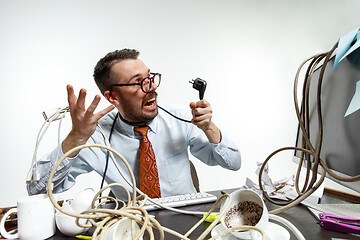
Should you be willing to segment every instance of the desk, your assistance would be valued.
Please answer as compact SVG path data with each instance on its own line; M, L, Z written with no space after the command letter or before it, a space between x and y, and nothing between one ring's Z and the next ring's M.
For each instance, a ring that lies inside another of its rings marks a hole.
M325 230L321 229L315 218L305 206L299 205L279 214L282 217L286 219L296 226L306 239L311 240L327 239L328 240L333 238L348 239L352 240L359 239L358 236L342 233ZM201 219L199 216L188 215L176 213L166 210L159 210L157 211L151 211L151 214L154 215L161 225L172 229L184 234L197 222ZM197 211L208 211L214 203L204 204L185 207L181 209ZM191 239L196 239L209 225L209 223L202 223L190 236ZM324 203L334 202L334 198L337 201L344 201L338 197L327 194L322 198L321 202ZM61 240L72 239L63 235L59 232L49 239ZM279 207L275 205L265 201L269 211ZM179 239L172 235L166 233L165 238L166 240ZM211 193L217 196L221 196L221 191L212 191ZM296 239L294 235L289 231L292 239ZM230 192L233 190L229 190L226 192ZM156 229L154 233L157 233ZM157 239L159 238L157 234Z

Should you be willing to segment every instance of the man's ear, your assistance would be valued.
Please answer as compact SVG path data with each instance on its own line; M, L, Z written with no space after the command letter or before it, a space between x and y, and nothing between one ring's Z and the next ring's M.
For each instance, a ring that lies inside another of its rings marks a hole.
M108 91L108 90L104 92L104 96L110 103L114 105L118 105L119 101L117 96L112 95L110 91Z

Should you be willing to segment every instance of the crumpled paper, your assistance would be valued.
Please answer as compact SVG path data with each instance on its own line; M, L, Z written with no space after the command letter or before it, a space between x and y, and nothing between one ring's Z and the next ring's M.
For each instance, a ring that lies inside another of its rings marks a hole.
M285 177L279 180L274 181L270 178L269 173L269 168L267 164L264 169L262 176L263 188L266 192L269 197L274 199L287 200L292 199L298 196L295 187L295 173L290 176L292 177ZM254 180L247 178L245 184L243 188L250 189L256 192L260 195L263 196L262 192L258 184L258 179ZM314 203L318 203L319 199L322 197L324 189L324 184L320 184L322 185L312 194L305 200ZM302 186L305 180L305 173L306 169L304 167L301 171L299 181L299 186ZM262 164L262 163L257 162L258 167L255 172L258 177L260 169ZM319 174L318 180L320 176Z

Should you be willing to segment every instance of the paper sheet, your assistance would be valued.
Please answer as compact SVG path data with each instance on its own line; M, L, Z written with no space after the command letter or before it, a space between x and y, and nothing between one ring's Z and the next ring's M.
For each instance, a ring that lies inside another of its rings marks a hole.
M349 32L339 39L339 41L334 63L333 68L335 70L342 60L355 50L360 47L360 33L359 28L357 28Z
M357 80L356 86L355 93L352 99L344 116L345 117L351 114L360 109L360 79L358 82Z

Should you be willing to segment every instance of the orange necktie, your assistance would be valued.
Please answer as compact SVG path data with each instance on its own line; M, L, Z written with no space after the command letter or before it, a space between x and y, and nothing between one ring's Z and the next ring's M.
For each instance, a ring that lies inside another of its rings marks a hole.
M157 167L156 162L155 155L151 143L148 138L147 133L150 126L146 126L142 127L137 127L133 130L138 133L142 136L142 140L140 144L139 155L139 188L142 192L146 194L151 198L157 198L161 197L160 186Z

